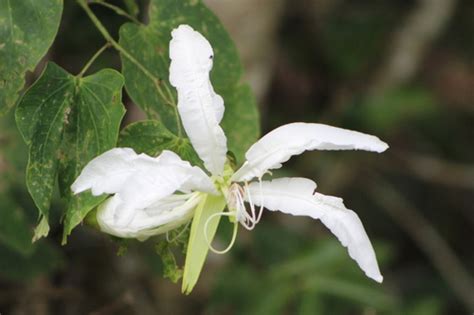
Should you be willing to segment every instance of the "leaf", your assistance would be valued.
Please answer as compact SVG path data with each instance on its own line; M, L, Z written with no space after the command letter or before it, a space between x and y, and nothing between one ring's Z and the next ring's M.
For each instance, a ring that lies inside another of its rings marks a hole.
M71 105L71 112L69 116L69 121L65 129L61 150L63 157L60 161L59 178L59 185L62 196L68 196L68 209L65 217L63 243L74 227L78 225L92 209L99 205L107 196L101 196L95 197L88 193L72 196L70 190L71 185L89 161L102 153L116 146L121 121L125 112L122 102L123 77L116 70L104 69L95 74L79 80L75 103Z
M32 1L18 0L0 0L0 114L7 112L15 103L18 97L18 93L22 88L25 81L24 77L27 71L32 71L50 47L57 33L60 22L63 6L63 0L36 0Z
M138 153L145 153L151 156L157 156L164 150L170 150L178 154L181 158L190 162L194 165L202 166L202 162L193 148L187 138L182 138L178 137L169 131L160 121L154 120L147 120L133 123L124 128L120 133L118 146L132 148Z
M229 92L226 100L227 104L231 104L233 106L226 106L225 114L222 122L222 126L228 139L228 148L235 156L238 163L242 163L245 159L245 154L248 148L256 142L260 136L260 130L258 109L255 97L254 97L253 93L248 85L240 85L231 92Z
M220 219L219 215L208 222L206 233L208 237L207 241L205 235L205 226L207 221L213 214L221 212L225 208L226 202L223 196L204 195L204 196L196 209L192 223L186 256L184 270L182 288L182 292L188 294L192 291L198 279L206 258L208 250L208 242L211 243L215 235Z
M32 236L32 232L22 209L4 193L0 193L0 242L24 256L32 254L33 248L31 240Z
M122 76L114 70L106 69L85 78L74 77L55 64L49 63L40 78L26 93L19 104L16 113L17 126L29 147L29 160L27 168L27 187L43 218L41 234L47 234L47 219L57 177L59 179L61 195L67 200L69 206L66 214L64 231L66 236L103 198L84 194L72 196L69 187L87 162L96 156L115 146L120 122L124 113L121 101Z
M176 1L172 0L152 0L149 9L150 24L146 26L129 23L122 26L120 30L120 43L134 60L122 53L121 55L123 67L122 71L125 77L125 86L133 101L145 111L150 118L160 119L171 132L177 134L179 129L178 123L179 119L176 115L176 93L168 80L170 62L168 52L172 29L181 24L188 24L201 33L208 39L213 47L215 55L211 79L216 91L224 98L226 109L223 126L227 134L229 147L239 159L251 144L257 140L259 127L257 111L254 98L248 86L240 83L242 70L237 51L233 42L218 19L201 1L193 0Z
M169 131L161 122L154 120L149 120L145 121L141 121L133 123L127 126L120 132L119 141L119 147L129 147L134 149L138 153L145 153L151 156L157 156L164 150L175 146L175 142L180 139Z

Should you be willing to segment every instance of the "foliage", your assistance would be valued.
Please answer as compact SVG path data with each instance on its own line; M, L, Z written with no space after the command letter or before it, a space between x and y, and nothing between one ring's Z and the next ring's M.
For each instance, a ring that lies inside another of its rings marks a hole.
M134 23L125 23L120 29L120 41L115 41L85 0L78 0L77 4L81 7L107 41L106 45L98 51L76 76L50 61L38 79L22 95L15 112L17 126L28 148L28 164L26 168L26 186L39 212L39 221L33 236L33 242L50 234L51 206L57 189L62 201L63 244L67 243L67 237L105 197L95 197L88 193L76 196L70 191L70 186L90 160L117 145L130 147L156 157L162 150L171 150L197 166L202 164L183 131L177 112L176 94L168 80L169 57L168 48L172 29L183 23L192 25L212 42L215 50L215 64L212 77L216 90L226 101L226 112L223 125L227 133L230 153L241 163L245 150L259 137L259 125L255 99L248 85L241 83L242 69L236 48L217 17L200 1L152 0L148 11L150 23L144 26L137 21L138 7L134 1L124 1L125 10L104 1L94 1L129 19ZM57 32L62 12L62 1L54 0L31 2L1 0L0 27L7 41L0 44L0 80L3 84L0 95L0 104L5 104L1 111L6 112L16 101L18 91L23 88L25 72L34 69L53 42ZM30 227L15 202L2 194L2 203L0 239L9 247L25 255L40 254L31 243ZM207 253L207 244L202 233L198 233L208 216L224 206L223 201L207 197L199 206L190 232L190 242L197 245L188 247L187 259L198 261L183 272L191 282L183 284L183 290L189 293L195 283ZM125 110L122 104L122 88L124 84L127 92L135 103L145 111L149 120L134 123L127 126L118 134ZM104 69L87 76L83 76L99 56L109 45L117 50L122 60L121 73L111 69ZM164 275L176 282L181 276L172 252L173 244L160 243L155 250L163 257ZM219 221L215 220L209 226L208 236L212 239ZM85 220L94 227L93 220Z
M178 288L158 279L159 274L179 282L190 233L190 225L148 242L113 241L94 231L94 207L103 199L90 196L74 197L69 190L70 183L87 161L108 148L126 146L153 156L170 149L195 165L202 165L175 115L176 95L168 80L168 32L179 23L188 23L208 38L216 50L212 81L225 101L226 111L223 123L234 164L242 164L244 151L259 135L257 104L248 85L241 82L242 70L235 46L219 20L200 0L88 0L87 11L80 7L87 1L35 0L0 0L0 116L0 172L0 313L23 313L10 306L35 304L27 294L35 277L49 278L50 287L35 289L41 305L50 304L56 313L89 313L96 309L126 314L168 313L249 314L399 314L416 315L455 314L467 311L415 242L369 199L384 201L384 195L370 196L371 170L385 174L388 181L413 200L420 214L426 216L453 248L470 271L473 267L472 253L466 245L472 228L472 112L473 2L458 1L456 13L440 37L428 49L415 79L376 98L366 98L365 90L393 48L391 38L412 12L412 3L391 1L352 3L345 1L308 3L289 0L279 19L273 46L265 46L257 53L262 59L275 61L264 105L264 130L288 121L338 120L341 126L374 132L390 141L389 156L377 162L365 155L360 156L361 167L335 153L313 153L290 163L292 169L283 171L288 177L311 173L328 193L343 191L347 202L362 216L369 235L384 242L376 243L386 281L379 287L366 282L336 242L322 239L326 233L295 218L284 220L275 215L267 215L252 235L245 232L229 256L211 256L206 267L210 271L204 282L198 284L192 297L180 297ZM255 40L243 43L244 49L259 41L259 32L267 26L265 18L252 23L253 14L276 9L264 2L245 9L250 13L235 21L238 31ZM122 120L122 101L135 117L137 106L146 112L141 121ZM102 118L107 116L94 95L106 103L115 120L91 119L88 110ZM83 66L93 49L105 43L106 52ZM412 164L404 153L425 154L434 158ZM33 243L34 226L39 224L37 236L49 233L49 237ZM66 247L57 247L63 234L65 239L78 224ZM110 85L110 89L90 86L91 80ZM229 232L216 231L217 245ZM47 219L39 220L35 203ZM12 115L16 109L20 123L16 126ZM150 263L150 269L140 265L140 258ZM38 98L45 99L44 111L39 106ZM51 127L51 134L45 142L45 131ZM146 308L146 300L153 300L152 308ZM27 175L31 197L24 182ZM99 2L116 6L110 10ZM94 122L100 135L96 137Z
M32 71L50 47L57 33L61 18L63 2L62 0L40 0L28 3L22 1L0 0L0 114L5 112L14 106L18 97L18 92L22 89L25 82L24 77L27 71Z
M16 110L16 119L18 127L29 147L29 160L26 180L29 191L41 213L44 233L36 232L35 239L47 235L47 225L51 201L57 177L61 194L68 202L65 220L65 237L69 234L73 227L80 223L87 213L104 198L87 195L72 196L69 187L89 160L115 146L117 139L119 125L125 111L121 102L121 90L123 82L121 75L113 70L104 70L85 78L73 76L54 64L50 63L36 83L25 93Z
M165 127L180 138L184 137L181 128L176 109L176 92L168 81L169 69L168 47L171 36L171 30L183 23L188 24L208 38L212 45L215 53L214 64L211 76L216 92L224 98L226 109L223 126L227 136L229 149L241 163L245 150L258 138L259 132L258 118L255 100L247 85L240 83L242 69L235 46L216 16L199 1L152 0L150 4L149 13L150 23L146 26L127 23L120 28L120 43L125 51L121 53L126 90L137 105L144 110L149 118L159 119Z

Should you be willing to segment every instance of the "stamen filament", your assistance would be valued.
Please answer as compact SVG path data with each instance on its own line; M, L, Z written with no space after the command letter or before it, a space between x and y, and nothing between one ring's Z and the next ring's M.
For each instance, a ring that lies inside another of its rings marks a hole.
M233 246L235 242L238 228L238 223L236 222L235 221L234 225L233 233L231 241L227 247L223 250L218 250L214 248L209 240L208 233L207 235L208 226L209 222L215 217L220 216L236 216L236 212L218 212L220 213L215 213L208 218L204 226L204 236L209 249L213 252L217 254L224 254L228 252Z

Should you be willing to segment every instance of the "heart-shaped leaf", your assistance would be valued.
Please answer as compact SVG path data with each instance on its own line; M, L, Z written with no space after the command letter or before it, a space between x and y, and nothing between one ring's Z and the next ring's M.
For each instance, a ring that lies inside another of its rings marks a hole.
M27 168L27 183L28 189L43 217L41 225L42 229L37 231L37 237L47 233L47 219L56 181L59 177L61 195L68 201L68 208L65 219L65 237L70 232L103 197L94 197L89 194L83 194L73 197L69 188L86 163L98 155L115 146L117 140L119 127L124 111L121 101L121 91L123 84L123 77L114 70L106 69L85 78L73 76L55 64L50 63L39 79L27 92L19 104L16 113L17 125L29 147L29 160Z

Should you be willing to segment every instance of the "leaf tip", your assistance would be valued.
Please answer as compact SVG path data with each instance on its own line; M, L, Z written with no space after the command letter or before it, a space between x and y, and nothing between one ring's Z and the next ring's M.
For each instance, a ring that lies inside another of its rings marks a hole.
M36 227L34 231L34 235L32 241L33 243L39 240L40 238L45 237L49 234L50 226L49 228L48 218L45 216L43 216L39 223Z

